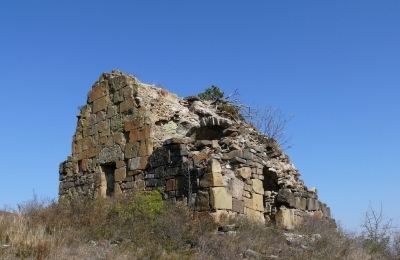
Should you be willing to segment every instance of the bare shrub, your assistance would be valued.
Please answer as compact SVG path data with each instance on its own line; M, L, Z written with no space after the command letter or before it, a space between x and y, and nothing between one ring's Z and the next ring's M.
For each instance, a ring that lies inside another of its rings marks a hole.
M362 238L363 236L363 245L369 250L371 254L381 254L386 255L389 251L390 239L393 232L392 219L387 219L383 213L382 208L382 204L379 211L374 210L369 202L369 208L361 220L361 226L363 229Z

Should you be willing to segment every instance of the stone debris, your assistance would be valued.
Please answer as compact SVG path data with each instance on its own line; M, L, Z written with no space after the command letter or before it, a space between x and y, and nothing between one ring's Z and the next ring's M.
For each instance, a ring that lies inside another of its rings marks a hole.
M217 223L222 216L246 215L256 221L272 221L281 227L297 226L305 215L331 219L330 207L318 200L317 188L307 188L299 178L300 174L288 157L275 141L268 138L246 122L233 119L231 115L219 111L218 106L211 101L201 100L196 95L182 99L164 89L143 83L133 76L115 70L110 73L103 73L88 93L87 103L81 107L72 143L72 153L59 167L59 198L78 195L95 197L106 197L139 190L163 189L163 199L173 202L184 201L198 212L210 212Z

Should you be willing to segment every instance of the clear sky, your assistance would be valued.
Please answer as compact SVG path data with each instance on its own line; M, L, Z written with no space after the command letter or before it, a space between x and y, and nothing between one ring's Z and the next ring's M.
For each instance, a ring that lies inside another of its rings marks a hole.
M237 87L244 103L280 108L286 114L296 115L287 127L295 145L287 152L308 187L318 187L320 199L329 205L335 218L352 230L358 228L360 220L370 201L377 210L382 202L384 214L400 226L400 39L400 1L174 1L28 1L0 0L0 86L2 97L0 104L1 131L0 140L0 205L12 206L31 199L34 191L39 197L57 198L58 188L58 166L71 152L71 143L77 120L78 106L85 104L88 91L101 74L116 69L136 75L142 82L159 84L182 97L198 93L215 84L229 94Z

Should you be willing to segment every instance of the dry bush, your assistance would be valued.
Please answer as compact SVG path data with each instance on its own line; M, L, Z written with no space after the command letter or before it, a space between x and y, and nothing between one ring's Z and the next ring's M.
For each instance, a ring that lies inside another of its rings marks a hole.
M400 251L400 234L393 237L392 254L372 254L363 247L363 237L359 237L344 230L340 226L336 228L328 223L315 218L305 218L301 226L293 230L287 231L243 218L228 219L226 224L235 223L235 232L218 232L212 219L205 214L195 214L184 205L178 204L165 204L156 191L148 193L139 193L113 198L102 199L74 198L64 201L38 201L37 198L20 206L19 212L0 213L0 245L9 245L9 247L0 247L0 259L244 259L246 250L253 250L266 257L275 256L281 259L399 259ZM287 239L290 235L294 239Z

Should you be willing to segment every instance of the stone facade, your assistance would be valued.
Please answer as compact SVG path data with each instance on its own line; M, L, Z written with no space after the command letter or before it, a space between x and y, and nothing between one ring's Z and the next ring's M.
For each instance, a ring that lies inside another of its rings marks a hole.
M60 178L59 193L60 198L76 195L103 197L139 190L163 189L163 198L172 202L183 201L199 212L210 212L217 222L222 215L246 215L256 220L265 221L274 221L282 227L299 224L305 215L312 215L330 218L330 208L318 200L316 188L308 189L299 178L300 174L276 142L267 138L256 129L242 120L234 119L231 115L219 110L211 101L203 101L194 96L181 99L165 90L141 82L133 76L117 71L103 74L94 84L87 97L87 104L80 109L76 131L73 136L72 153L67 160L60 164L59 174Z

